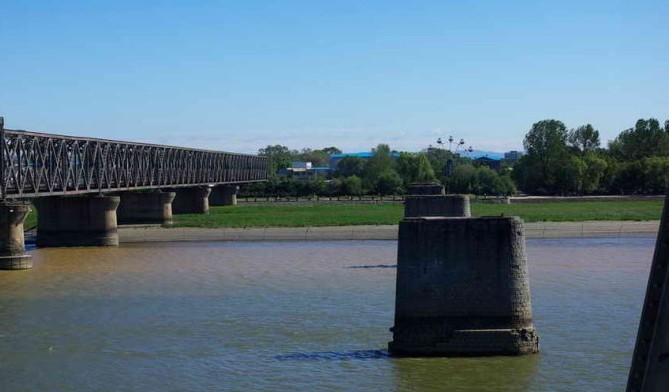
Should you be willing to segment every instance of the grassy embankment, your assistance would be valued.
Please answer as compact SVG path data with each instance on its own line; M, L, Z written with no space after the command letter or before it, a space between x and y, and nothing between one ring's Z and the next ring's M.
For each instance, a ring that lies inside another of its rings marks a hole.
M288 227L395 224L401 220L403 212L403 205L386 203L384 204L333 204L311 205L285 205L212 207L209 215L175 215L174 219L176 227ZM496 204L472 204L472 215L477 216L498 216L502 214L509 216L516 215L528 222L547 221L551 222L570 221L574 222L591 220L608 221L639 221L660 219L663 201L608 201L606 202L569 202L513 204L508 205ZM38 218L34 206L24 225L25 229L35 227Z
M213 207L209 215L175 215L175 227L286 227L395 224L401 220L404 206L400 204L324 204L322 205L288 205ZM663 201L608 201L606 202L569 202L513 204L509 205L495 204L472 204L472 215L477 216L498 216L502 214L507 216L518 215L527 222L548 221L586 221L590 220L613 221L639 221L660 219Z

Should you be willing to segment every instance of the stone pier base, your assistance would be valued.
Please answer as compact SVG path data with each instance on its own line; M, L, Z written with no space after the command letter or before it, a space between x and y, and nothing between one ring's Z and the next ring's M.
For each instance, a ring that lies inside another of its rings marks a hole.
M25 255L24 234L24 222L30 210L30 204L21 202L0 202L0 270L16 270L33 268L31 255Z
M205 214L209 213L209 201L208 199L212 189L208 187L196 187L194 188L179 188L172 190L177 194L172 203L172 210L173 214Z
M237 193L239 189L239 186L233 185L225 186L218 186L213 188L210 196L209 197L209 206L232 206L237 205Z
M57 196L55 197L45 197L34 199L34 204L38 211L37 246L42 247L98 246L114 246L118 245L116 210L121 199L117 196L81 196L75 197Z
M452 217L471 217L469 195L412 195L405 198L405 217L433 216Z
M432 182L428 182L426 183L413 183L409 184L406 190L406 195L445 195L445 187L440 184Z
M172 224L172 202L175 198L176 192L125 192L120 195L120 203L117 212L117 218L118 224L160 224L164 226L168 226Z
M538 352L539 339L533 327L528 273L526 260L523 222L515 217L455 218L435 217L405 218L400 224L399 234L395 318L392 341L388 348L394 356L469 356L530 354Z

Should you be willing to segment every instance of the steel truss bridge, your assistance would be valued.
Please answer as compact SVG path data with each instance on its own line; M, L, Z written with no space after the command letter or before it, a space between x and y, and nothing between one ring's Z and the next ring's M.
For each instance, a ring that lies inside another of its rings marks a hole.
M0 116L0 198L4 199L126 191L135 190L247 183L267 180L267 158L262 156L159 145L80 137L74 137L8 129L4 129L4 119Z

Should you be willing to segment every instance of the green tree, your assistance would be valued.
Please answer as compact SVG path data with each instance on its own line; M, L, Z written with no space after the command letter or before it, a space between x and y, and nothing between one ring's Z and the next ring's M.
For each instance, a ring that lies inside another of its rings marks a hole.
M584 178L587 167L583 159L574 155L572 156L566 156L564 160L560 163L556 169L556 175L558 186L556 190L561 194L582 194Z
M418 154L417 159L417 167L415 176L414 181L419 182L432 182L436 180L435 173L431 165L429 160L425 154Z
M500 175L500 185L501 193L505 195L515 195L517 192L517 188L515 183L509 174L505 174L504 175Z
M365 161L361 157L353 156L345 156L338 161L335 171L335 176L345 177L356 176L360 177L363 176L365 168Z
M313 178L306 182L306 186L304 189L304 196L310 196L314 195L323 196L328 194L328 185L323 178Z
M667 192L667 182L669 178L669 157L649 157L643 159L641 162L643 173L643 178L642 191L647 194L663 194Z
M342 152L343 151L338 148L333 146L329 147L327 147L322 149L323 152L331 156L337 154L341 154Z
M333 196L341 195L345 193L345 179L342 177L334 177L329 183L329 188L328 190L330 195Z
M280 145L269 145L258 150L258 155L268 157L268 169L270 176L274 176L281 169L289 167L291 163L295 159L298 154L297 151L291 150L288 147Z
M376 192L381 195L391 195L402 194L404 190L402 178L400 177L398 173L393 170L389 170L382 173L377 180L375 188Z
M600 145L599 131L595 129L591 124L588 124L571 130L568 135L569 144L579 151L582 156L588 153L596 151Z
M353 175L354 176L347 177L344 181L344 187L346 194L359 196L363 194L363 184L362 179L357 176Z
M386 178L392 177L388 172L393 172L397 177L401 179L396 171L396 163L392 156L390 147L386 144L380 144L371 151L375 154L365 162L363 180L367 189L377 189L377 183L382 175L386 174Z
M582 185L582 191L586 194L598 193L604 185L604 179L607 174L607 170L609 165L606 160L594 153L588 153L583 158L586 168L583 174Z
M402 152L396 161L397 171L403 180L405 186L415 182L415 179L418 168L418 160L416 154L404 152Z
M322 150L312 150L305 147L296 158L301 161L312 162L313 167L320 167L329 165L330 156Z
M445 175L445 167L448 160L453 158L453 154L446 150L441 148L430 147L422 151L426 154L426 155L435 173L439 177Z
M479 188L477 170L472 164L461 164L455 166L451 175L446 178L446 186L449 193L475 193Z
M523 189L530 192L543 193L552 193L559 192L565 176L560 171L559 164L566 161L567 152L566 143L568 135L566 127L560 120L545 120L535 123L525 137L523 144L527 154L520 160L517 168L521 170L516 176L523 185ZM557 175L563 175L558 180Z
M487 166L479 166L476 170L476 182L477 188L473 189L475 194L484 195L493 195L500 194L504 192L499 176L496 172Z
M531 155L527 154L520 158L513 168L512 177L520 189L529 194L545 194L549 193L543 172L543 168L542 163L536 155Z
M628 161L632 161L654 156L669 156L669 135L656 119L651 118L647 120L643 119L639 119L636 123L634 128L630 128L621 132L616 139L609 144L609 148L614 156L621 160Z
M373 148L372 151L373 152L375 156L383 157L384 156L390 156L392 151L389 145L387 144L382 143L377 145L377 147Z
M402 152L396 161L397 172L403 179L405 186L411 183L418 182L431 182L436 180L436 177L426 153L421 153L417 154Z

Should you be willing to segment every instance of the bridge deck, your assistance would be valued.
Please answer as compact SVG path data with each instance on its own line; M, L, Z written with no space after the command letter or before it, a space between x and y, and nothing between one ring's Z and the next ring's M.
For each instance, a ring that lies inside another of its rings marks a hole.
M101 139L77 137L4 129L4 120L0 118L0 198L26 198L70 194L78 194L209 185L214 184L232 184L265 181L267 177L267 158L254 155Z

